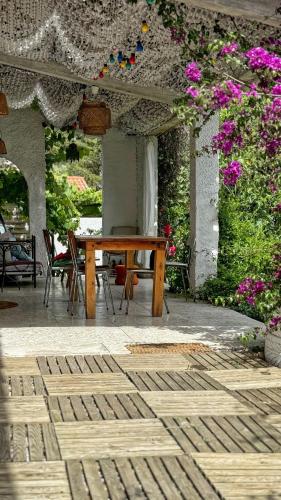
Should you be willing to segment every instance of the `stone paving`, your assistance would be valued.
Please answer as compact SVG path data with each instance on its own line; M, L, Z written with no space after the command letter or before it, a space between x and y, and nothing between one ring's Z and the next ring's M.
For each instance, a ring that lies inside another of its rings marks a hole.
M112 286L117 316L112 316L111 311L106 311L102 290L98 290L97 313L97 320L85 320L83 307L78 307L73 318L67 312L67 291L61 287L60 280L55 279L48 310L42 305L44 280L38 279L38 288L34 290L29 283L23 283L19 291L15 286L5 288L1 300L9 300L18 302L18 307L0 311L0 342L3 355L12 356L85 354L117 354L128 353L125 345L135 343L190 342L202 342L214 348L238 347L238 335L256 326L260 326L260 323L229 309L214 307L207 303L188 301L168 295L168 300L171 313L160 318L154 318L150 316L152 280L141 280L135 292L128 316L118 309L122 287Z

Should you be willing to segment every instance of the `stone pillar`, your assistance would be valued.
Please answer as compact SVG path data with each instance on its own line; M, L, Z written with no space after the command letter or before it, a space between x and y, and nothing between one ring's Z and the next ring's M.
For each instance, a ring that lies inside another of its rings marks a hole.
M203 146L209 145L213 136L218 133L219 120L218 116L213 116L203 127L198 138L194 138L191 133L191 158L190 181L190 242L192 250L192 254L190 274L192 291L194 291L204 283L209 276L216 276L217 270L218 242L219 235L218 216L219 167L218 159L218 155L205 155L195 156L196 151L200 151Z
M123 133L119 129L111 128L102 139L103 157L103 235L110 235L112 226L137 226L137 172L136 149L136 136L129 136Z
M29 109L10 110L9 115L1 119L1 127L2 137L5 142L8 154L4 157L19 168L27 181L29 201L29 213L30 233L36 235L36 243L37 259L46 265L46 256L45 247L42 230L46 227L45 175L45 147L44 130L42 126L42 117L40 112Z

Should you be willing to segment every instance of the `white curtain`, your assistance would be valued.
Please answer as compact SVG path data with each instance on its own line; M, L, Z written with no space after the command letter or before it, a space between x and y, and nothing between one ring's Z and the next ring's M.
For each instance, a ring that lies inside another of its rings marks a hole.
M144 150L144 161L143 190L143 233L150 236L157 235L157 196L158 162L158 149L157 138L151 136L147 141ZM149 261L150 251L144 251L141 257L141 260L145 267L149 267Z

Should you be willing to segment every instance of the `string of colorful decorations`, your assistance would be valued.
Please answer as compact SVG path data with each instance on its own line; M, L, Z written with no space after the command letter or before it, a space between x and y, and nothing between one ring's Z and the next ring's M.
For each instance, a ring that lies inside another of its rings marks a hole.
M144 49L143 43L140 37L137 40L135 47L135 51L131 53L129 57L121 50L115 47L109 57L108 62L106 62L102 68L99 73L98 78L102 78L110 73L110 66L111 66L117 63L120 69L125 69L129 70L132 66L136 64L136 54L142 53ZM144 34L148 32L150 28L146 20L143 20L141 26L140 32ZM151 7L155 2L155 0L146 0L147 4Z

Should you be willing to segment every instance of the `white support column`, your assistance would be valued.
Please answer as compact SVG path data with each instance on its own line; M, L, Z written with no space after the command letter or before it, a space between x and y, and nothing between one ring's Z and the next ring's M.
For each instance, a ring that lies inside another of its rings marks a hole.
M217 271L218 239L219 237L218 214L219 167L218 155L205 155L195 156L196 151L200 151L203 146L209 145L213 136L218 133L219 121L218 116L213 116L201 130L198 138L194 138L191 133L191 158L190 181L190 226L191 230L190 241L192 249L191 272L191 288L194 291L204 283L208 277L216 275Z
M136 137L127 135L115 128L111 128L102 139L103 155L103 235L110 235L112 226L137 226L137 172L136 149Z

